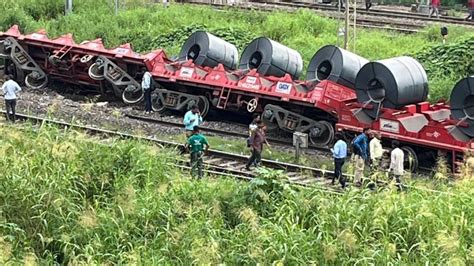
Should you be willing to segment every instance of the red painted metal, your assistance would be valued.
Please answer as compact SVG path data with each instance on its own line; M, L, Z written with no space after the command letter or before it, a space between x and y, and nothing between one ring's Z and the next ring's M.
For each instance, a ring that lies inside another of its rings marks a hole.
M456 126L464 126L458 122L451 120L449 114L449 106L443 103L436 104L422 103L406 106L402 110L382 109L380 113L380 119L368 124L357 119L355 115L362 107L357 101L355 91L331 81L323 81L317 84L313 82L293 80L289 74L280 78L269 76L262 76L254 70L246 71L239 70L231 72L225 70L221 64L213 68L197 66L191 60L179 62L170 60L163 50L158 50L142 55L134 52L130 44L125 44L113 49L105 49L101 39L86 41L79 44L75 43L71 34L64 35L55 39L50 40L44 30L32 34L22 35L17 26L13 26L7 31L0 34L0 39L7 37L13 37L32 54L31 55L44 69L46 73L67 82L87 84L93 86L98 86L100 82L90 78L87 72L90 62L83 63L78 59L84 56L103 56L108 58L124 69L131 66L137 69L142 66L146 66L156 81L165 83L186 85L191 86L193 90L205 89L215 96L221 95L224 88L238 95L285 102L300 106L317 108L331 115L338 120L336 129L356 132L360 132L363 127L369 127L375 130L380 130L385 138L394 139L417 146L454 152L474 151L474 139L460 140L453 136L452 131ZM65 60L70 69L66 72L58 67L48 62L47 54L55 54ZM424 126L417 125L416 121L422 121ZM416 130L406 128L409 123ZM384 127L381 123L387 126L392 125L397 128Z

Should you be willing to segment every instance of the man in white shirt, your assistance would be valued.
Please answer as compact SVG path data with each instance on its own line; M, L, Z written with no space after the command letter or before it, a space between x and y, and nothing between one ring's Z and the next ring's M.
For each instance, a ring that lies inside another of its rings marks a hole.
M373 133L373 138L370 140L369 145L371 168L370 180L368 186L369 188L373 189L375 186L378 180L377 176L381 174L380 171L381 164L383 153L383 149L381 143L381 136L380 132L377 132L373 131L370 133Z
M371 163L374 170L377 170L380 166L381 160L383 153L383 149L381 143L381 134L378 132L374 132L374 136L370 142L369 144L370 156L372 163Z
M396 183L399 190L402 190L401 179L401 177L404 173L404 155L403 151L399 148L400 145L398 141L393 141L392 143L392 147L393 149L391 153L391 159L390 163L389 172L391 176L391 178L396 180Z
M16 113L15 111L17 95L16 94L21 91L21 88L16 81L14 81L12 76L7 74L5 83L2 85L1 90L3 93L5 101L6 109L6 118L14 123L15 121L15 117Z
M145 114L149 114L152 112L152 108L151 93L153 89L152 86L153 86L153 82L151 73L145 68L143 68L144 73L142 79L141 85L144 93L145 110Z

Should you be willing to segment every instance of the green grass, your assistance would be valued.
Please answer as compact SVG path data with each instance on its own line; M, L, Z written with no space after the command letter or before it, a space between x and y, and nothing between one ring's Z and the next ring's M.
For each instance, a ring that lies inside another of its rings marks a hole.
M281 173L262 169L259 178L249 183L216 177L198 181L190 180L189 175L168 164L175 160L176 152L133 141L102 141L75 131L69 131L46 125L39 127L2 125L0 129L0 264L38 263L89 264L133 263L148 264L204 264L208 263L245 264L309 264L403 264L418 265L427 263L466 265L474 263L473 234L474 204L472 179L449 185L433 182L431 187L444 193L416 190L399 193L389 187L376 192L350 190L340 196L324 192L317 188L304 189L286 185L280 181Z
M176 55L187 37L197 29L207 30L236 45L241 53L246 45L255 37L266 36L284 44L300 52L306 67L315 52L324 45L336 43L336 35L338 24L336 20L320 17L310 11L301 9L295 13L275 12L241 11L237 9L215 10L210 7L172 4L170 8L164 9L161 4L151 6L149 1L127 0L127 8L120 11L119 16L114 16L111 1L101 0L84 0L75 2L74 13L69 16L62 16L64 0L7 0L0 2L0 12L5 15L0 18L0 29L4 30L14 24L19 24L24 32L32 32L44 27L52 38L69 32L73 32L77 42L98 38L102 38L108 47L114 47L127 42L132 43L136 51L144 52L163 47L169 55ZM412 55L422 52L427 52L436 55L436 50L432 50L431 46L442 43L438 25L425 29L425 32L410 35L380 30L357 29L356 53L371 60L375 60L404 55ZM434 101L447 96L457 80L466 75L473 74L468 65L466 70L456 72L456 75L446 75L431 71L428 72L431 90L435 92L430 99ZM474 32L468 28L449 25L448 43L456 43L467 38L474 38ZM425 61L425 67L430 67L433 61Z

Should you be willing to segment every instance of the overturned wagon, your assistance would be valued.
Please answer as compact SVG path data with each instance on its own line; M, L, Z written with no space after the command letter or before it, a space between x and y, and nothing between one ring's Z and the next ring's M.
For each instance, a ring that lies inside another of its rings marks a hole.
M397 139L402 141L408 154L418 161L438 150L450 153L454 163L464 152L474 149L470 101L452 101L452 107L444 103L433 105L425 102L428 91L426 75L421 65L412 58L404 57L388 59L372 62L341 48L331 45L323 47L316 52L307 68L306 79L299 79L303 66L301 57L297 51L264 37L256 38L244 50L240 58L235 46L207 32L199 31L192 34L184 44L177 59L172 60L161 49L145 54L136 54L128 43L113 49L105 49L100 39L76 44L69 34L50 40L44 31L23 36L15 25L6 32L0 34L0 57L4 58L5 71L14 75L32 89L42 89L51 79L96 89L103 93L111 92L128 103L138 103L143 97L140 82L144 72L149 70L157 86L152 98L154 111L171 110L185 111L192 105L197 104L204 116L210 109L221 110L231 110L242 114L259 113L268 127L290 132L306 132L313 146L326 147L333 142L335 130L341 130L351 135L367 127L381 131L386 140ZM471 96L463 82L455 94Z

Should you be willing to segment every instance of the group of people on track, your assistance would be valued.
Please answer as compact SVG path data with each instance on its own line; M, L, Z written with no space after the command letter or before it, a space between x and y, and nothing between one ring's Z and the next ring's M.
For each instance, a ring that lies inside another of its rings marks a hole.
M355 166L354 183L359 186L364 184L365 180L370 180L367 184L370 188L375 185L373 178L364 178L365 170L366 166L370 166L370 176L374 177L381 169L384 152L381 142L381 134L378 132L373 132L368 128L364 128L363 132L352 141L349 148L343 134L339 132L335 135L336 142L331 150L334 158L334 175L332 182L334 185L336 178L344 189L346 186L346 179L342 172L342 168L346 161L349 150L352 150L353 160ZM186 146L190 153L191 173L193 177L203 178L203 156L210 146L208 141L200 132L199 127L203 121L198 106L194 105L184 116L183 122L185 129L187 139ZM253 167L258 167L261 161L263 149L265 145L270 146L266 138L266 127L258 114L254 114L253 119L249 126L248 136L246 146L250 148L251 154L246 164L245 169L250 172ZM399 141L393 141L389 169L390 177L394 179L399 189L402 189L401 181L401 177L404 173L404 154L400 147Z
M346 179L342 172L342 168L346 161L349 150L352 150L353 160L355 168L354 175L354 183L359 186L363 185L366 181L368 188L374 188L378 175L382 171L384 150L381 143L381 136L380 132L371 131L369 128L364 128L362 133L352 140L349 148L346 142L343 134L339 132L335 135L336 142L331 150L333 154L335 171L332 181L333 185L337 178L344 189L346 186ZM392 143L392 150L390 156L390 162L388 170L391 179L395 180L399 190L402 190L401 179L404 173L404 153L400 148L400 143L395 140ZM370 173L369 178L364 178L366 166L370 166Z

